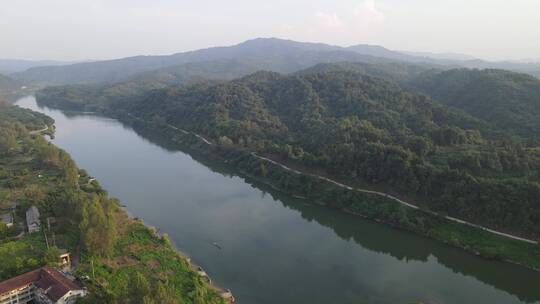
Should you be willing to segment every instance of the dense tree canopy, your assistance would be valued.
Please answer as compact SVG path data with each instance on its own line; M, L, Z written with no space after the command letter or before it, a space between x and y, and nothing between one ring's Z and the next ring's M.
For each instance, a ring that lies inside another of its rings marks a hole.
M447 71L426 73L413 81L413 87L417 88L436 99L450 106L462 109L473 116L488 121L497 127L524 138L532 138L538 141L540 136L540 79L524 74L520 74L502 70L478 70L456 69Z
M540 234L540 149L520 131L521 125L509 130L501 120L490 116L483 116L467 107L460 109L443 104L425 95L404 90L404 86L410 87L413 79L427 83L441 71L428 72L420 69L363 66L363 70L326 66L320 66L310 71L287 76L269 72L259 72L237 80L218 84L205 83L187 86L179 86L141 92L128 99L108 97L97 104L84 96L80 87L51 88L40 95L40 102L59 105L77 102L84 107L92 106L106 113L122 117L135 116L164 127L168 124L202 134L218 143L258 152L315 170L319 170L352 183L365 183L411 197L432 209L495 228L538 238ZM517 95L517 101L529 104L527 100ZM527 129L532 120L525 120L523 130ZM401 77L393 78L384 75L396 75L396 70ZM467 71L472 74L481 72ZM488 71L482 73L499 73Z

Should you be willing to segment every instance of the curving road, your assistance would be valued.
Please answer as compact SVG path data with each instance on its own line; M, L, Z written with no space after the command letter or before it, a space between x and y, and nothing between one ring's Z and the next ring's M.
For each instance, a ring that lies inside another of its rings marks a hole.
M434 215L438 216L442 216L436 212L422 208L402 200L387 193L352 187L326 177L305 172L302 172L270 159L259 155L251 151L251 155L259 159L269 162L282 168L283 169L296 174L309 176L317 178L333 184L339 187L349 190L381 196L399 203L402 205ZM450 221L476 228L501 236L533 244L538 244L537 241L509 234L498 231L482 226L450 216L443 216L446 219ZM173 129L181 132L185 134L193 134L204 142L209 145L214 145L211 141L196 133L178 128L169 124L167 126ZM142 121L142 119L128 113L132 117Z
M49 128L49 126L45 126L45 128L37 130L29 131L30 136L31 135L34 135L39 134L48 130Z
M303 172L290 168L282 164L275 161L262 156L258 155L254 152L250 153L255 157L269 162L281 167L282 168L293 173L305 175L317 178L334 184L340 187L344 188L348 190L377 195L393 200L401 204L414 209L421 210L428 213L439 216L443 216L435 212L421 208L415 205L406 202L386 193L369 190L358 188L354 188L338 182L334 180L321 176ZM472 223L463 220L448 216L444 216L445 219L462 224L481 229L488 232L513 239L526 242L533 244L538 244L538 242L533 240L520 237L491 229Z

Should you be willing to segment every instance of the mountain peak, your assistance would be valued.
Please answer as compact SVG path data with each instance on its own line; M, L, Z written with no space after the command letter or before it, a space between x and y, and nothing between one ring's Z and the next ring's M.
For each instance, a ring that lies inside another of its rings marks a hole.
M338 50L342 48L339 47L322 43L302 42L294 41L292 40L273 37L264 38L260 36L259 38L251 39L241 43L236 46L259 47L279 47L281 48L285 47L292 48L297 48L305 50L320 51Z

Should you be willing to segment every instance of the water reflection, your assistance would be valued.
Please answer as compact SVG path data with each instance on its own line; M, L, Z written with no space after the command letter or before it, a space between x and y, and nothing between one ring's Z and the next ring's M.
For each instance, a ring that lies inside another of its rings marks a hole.
M286 194L277 191L247 176L242 176L245 182L264 193L271 195L274 200L280 202L286 207L300 212L302 218L330 228L343 240L352 240L359 245L374 252L385 254L389 255L401 261L413 261L426 262L431 258L451 269L453 272L473 277L498 289L504 290L516 296L521 300L530 303L540 300L540 273L507 263L495 261L490 261L467 254L459 249L435 242L428 241L411 233L400 231L398 240L396 236L396 230L337 211L312 205L304 201L292 198ZM171 140L159 132L137 126L132 126L133 130L140 136L152 143L160 146L168 151L182 151L191 155L197 161L203 164L210 169L225 176L235 176L239 174L235 169L220 162L198 155L185 146Z
M540 300L540 274L508 264L484 260L437 242L326 208L293 199L241 174L224 163L203 157L157 132L135 126L128 126L107 118L69 113L65 115L55 110L39 109L57 120L57 144L71 153L80 166L96 176L110 193L120 198L132 213L167 232L179 247L193 256L213 277L216 282L233 290L241 303L406 303L420 299L427 303L509 303L534 302ZM19 101L21 105L37 109L33 97ZM223 247L221 251L211 244L216 241Z

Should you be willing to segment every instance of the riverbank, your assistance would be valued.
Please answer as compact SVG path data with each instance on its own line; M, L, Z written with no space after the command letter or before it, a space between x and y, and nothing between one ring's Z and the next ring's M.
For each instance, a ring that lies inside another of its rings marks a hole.
M539 244L538 241L521 237L492 229L457 218L446 215L442 215L438 213L418 206L418 205L409 203L388 193L355 187L325 176L320 175L293 168L277 160L262 156L254 152L250 152L251 156L270 163L290 172L300 175L310 176L333 184L344 189L351 191L356 191L368 194L377 195L396 202L407 207L425 212L437 217L443 217L447 220L479 229L483 230L490 233L516 240L522 241L532 244ZM191 135L196 137L208 146L212 146L215 145L211 141L199 134L176 127L168 123L166 126L185 135ZM140 118L135 116L130 113L127 113L128 116L140 122L145 122Z
M198 275L201 280L208 288L212 290L217 294L223 299L225 303L235 303L235 298L232 292L228 289L221 287L217 286L212 280L210 275L204 271L203 271L201 266L197 264L190 256L183 252L169 240L168 234L160 232L159 228L153 226L145 223L142 219L130 218L132 221L138 225L143 225L146 229L150 231L153 237L167 247L165 249L166 251L171 250L175 251L178 256L186 262L189 266L190 270Z
M79 279L81 284L88 289L89 295L80 303L124 303L126 298L133 302L158 303L231 303L233 298L227 291L217 288L198 274L194 265L174 248L166 236L159 236L141 221L130 218L118 200L112 199L96 180L77 167L70 155L42 137L43 132L53 135L54 127L52 118L29 110L11 106L0 107L0 117L5 118L0 128L0 133L9 137L8 146L2 147L0 162L0 213L9 212L13 215L14 223L10 228L0 222L0 280L4 280L45 265L57 266L57 253L61 248L71 253L73 264L71 274ZM41 222L40 232L17 237L20 231L24 231L24 213L32 205L39 210Z
M154 288L160 288L160 282L166 282L163 288L163 294L154 294L148 290L148 298L154 297L155 304L160 301L173 300L183 303L197 303L201 302L216 304L234 302L234 298L229 291L218 287L197 273L197 266L171 243L167 235L160 235L157 229L144 223L141 219L131 217L119 201L114 200L114 215L115 229L117 233L116 240L111 254L99 257L83 252L81 259L76 271L77 277L86 278L83 283L91 292L87 303L102 302L114 302L118 299L132 298L134 292L131 285L134 276L141 275L147 280L142 284ZM100 187L98 180L89 176L84 171L80 176L80 184L84 185L82 192L107 194L106 190Z
M301 200L248 177L221 159L188 149L189 145L171 141L168 132L127 124L99 115L79 115L37 106L32 96L19 101L17 105L39 111L55 119L57 128L55 144L70 153L80 166L88 169L91 176L96 176L112 196L120 198L132 213L168 233L173 244L196 259L219 285L231 288L240 303L274 303L276 293L284 303L343 303L354 304L366 299L380 303L405 303L421 300L426 303L434 302L504 304L535 303L540 300L540 295L534 283L538 281L540 273L506 263L484 259L437 241L385 225L353 216L343 212ZM380 293L388 284L389 279L393 281L391 290ZM222 249L212 246L216 241Z
M142 220L128 217L126 212L121 212L118 216L119 229L123 231L122 235L119 239L113 256L102 259L90 264L87 257L87 263L82 264L77 271L80 277L88 277L93 279L89 283L90 288L99 294L105 294L95 300L104 301L109 297L129 297L125 290L127 282L137 273L144 275L149 281L156 280L167 282L169 286L185 286L192 283L191 291L185 290L172 296L178 300L191 303L199 303L192 297L197 296L207 303L234 303L234 297L226 290L218 287L197 272L198 266L194 264L190 258L173 246L167 235L159 235L154 227L146 225Z
M414 207L405 206L384 195L369 192L357 193L352 187L345 185L341 186L323 178L306 175L294 169L288 170L277 164L255 156L250 152L237 149L231 146L224 146L209 144L209 140L203 140L198 136L188 131L161 125L151 125L138 119L115 116L120 120L131 125L135 124L143 128L153 128L167 134L173 141L180 142L190 147L193 153L200 153L227 163L245 174L294 197L305 198L308 202L339 209L346 212L357 215L432 238L462 249L484 258L505 261L520 265L538 271L540 267L540 246L536 245L532 239L524 241L505 237L479 227L456 220Z

